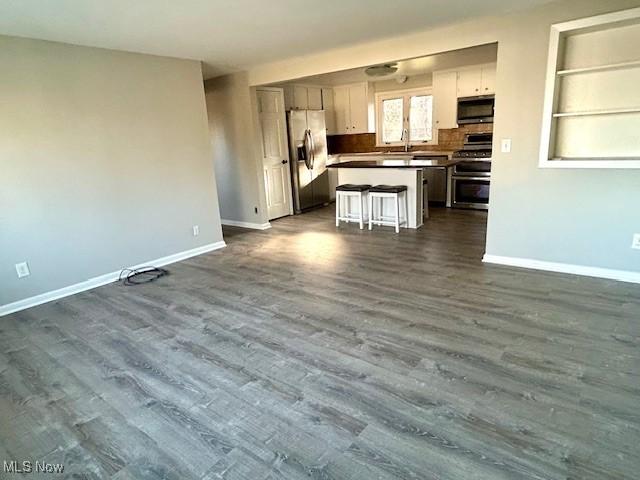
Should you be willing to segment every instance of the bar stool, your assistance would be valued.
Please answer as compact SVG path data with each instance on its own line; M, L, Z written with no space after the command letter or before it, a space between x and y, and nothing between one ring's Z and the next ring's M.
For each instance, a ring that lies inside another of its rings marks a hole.
M360 229L364 229L365 213L365 198L372 185L343 184L336 187L336 227L339 227L340 221L350 222L355 221L359 222ZM359 208L357 214L351 212L351 205L350 198L358 199Z
M407 186L403 185L398 185L394 186L388 185L377 185L369 189L369 230L371 230L373 224L378 225L395 226L396 233L399 233L399 228L401 224L408 225L408 207ZM384 198L393 198L395 202L394 216L384 216ZM400 213L400 196L404 196L404 221L401 222ZM378 211L376 211L374 199L379 199Z

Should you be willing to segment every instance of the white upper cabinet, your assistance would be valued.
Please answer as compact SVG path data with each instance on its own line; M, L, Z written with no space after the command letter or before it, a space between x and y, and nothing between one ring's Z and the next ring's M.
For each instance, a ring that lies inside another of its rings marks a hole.
M480 95L481 81L481 68L475 67L458 71L457 78L457 87L458 97L466 97Z
M459 69L457 73L457 97L465 97L481 95L495 94L495 76L496 64L488 64L469 67Z
M293 108L303 110L308 109L308 98L307 87L299 86L293 86Z
M368 129L368 107L367 86L365 82L361 84L353 85L349 87L351 125L351 129L350 133L367 133Z
M307 87L307 108L311 110L323 110L322 95L322 89L319 87Z
M334 87L334 103L336 126L336 133L341 134L346 134L367 133L369 130L369 100L367 82L356 84Z
M446 129L457 128L457 71L446 71L442 72L433 72L433 108L434 128L439 129Z
M298 85L286 85L284 89L285 106L286 110L320 110L323 108L322 97L322 91L321 87Z
M373 103L369 98L370 91L366 82L334 87L326 87L302 85L288 85L284 87L285 99L285 109L290 110L325 110L325 119L328 134L344 134L365 133L369 131L370 119L370 107Z
M481 68L481 95L495 94L496 68L496 64L489 64L491 65L486 65Z
M341 87L334 87L334 107L335 111L336 133L339 134L346 134L350 133L351 127L350 100L349 102L349 87L345 86Z
M328 135L332 135L337 133L336 128L335 114L334 101L334 96L333 89L329 88L322 88L321 91L322 103L322 107L325 112L325 122Z

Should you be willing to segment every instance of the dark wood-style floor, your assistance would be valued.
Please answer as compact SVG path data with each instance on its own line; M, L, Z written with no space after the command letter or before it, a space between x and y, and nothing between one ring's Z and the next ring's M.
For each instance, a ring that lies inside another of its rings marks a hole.
M0 460L62 462L69 478L157 479L492 479L633 479L640 473L640 287L631 284L483 265L486 213L435 209L427 225L418 231L360 230L354 225L334 228L331 208L279 220L266 232L226 229L228 248L170 266L171 275L153 284L131 287L114 284L0 319Z

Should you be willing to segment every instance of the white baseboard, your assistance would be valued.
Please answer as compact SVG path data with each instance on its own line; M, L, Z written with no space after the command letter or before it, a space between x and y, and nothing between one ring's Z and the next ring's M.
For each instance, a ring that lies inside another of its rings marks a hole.
M482 262L503 265L547 271L602 278L634 283L640 283L640 272L627 271L602 268L537 260L524 258L512 257L484 254Z
M79 283L41 294L4 305L0 305L0 316L6 315L58 299L105 285L117 281L122 270L113 272L98 276ZM226 246L224 240L153 260L151 260L129 267L122 267L134 269L152 265L158 267L166 265L222 248Z
M224 225L252 229L261 230L265 230L271 228L271 224L268 222L262 224L256 223L222 219L220 224Z

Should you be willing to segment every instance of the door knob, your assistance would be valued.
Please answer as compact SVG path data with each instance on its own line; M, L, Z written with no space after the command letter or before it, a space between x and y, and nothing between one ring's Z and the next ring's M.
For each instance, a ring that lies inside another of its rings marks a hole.
M288 160L284 159L280 162L283 164L287 164L288 162Z

